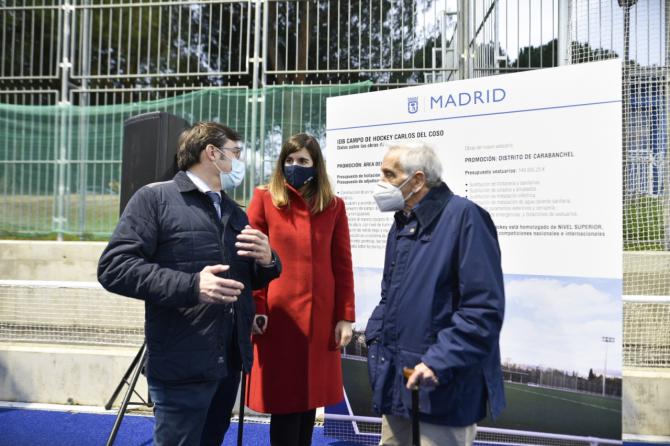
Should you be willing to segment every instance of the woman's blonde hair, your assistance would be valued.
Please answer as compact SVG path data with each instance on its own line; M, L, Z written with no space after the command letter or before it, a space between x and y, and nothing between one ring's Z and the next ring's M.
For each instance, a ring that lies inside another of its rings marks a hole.
M283 145L274 171L267 186L271 196L273 204L278 207L290 206L290 200L284 173L284 163L289 155L305 148L311 156L316 173L316 177L301 188L302 197L310 204L312 214L322 212L333 201L334 195L327 174L324 160L319 143L314 137L305 133L300 133L290 137Z

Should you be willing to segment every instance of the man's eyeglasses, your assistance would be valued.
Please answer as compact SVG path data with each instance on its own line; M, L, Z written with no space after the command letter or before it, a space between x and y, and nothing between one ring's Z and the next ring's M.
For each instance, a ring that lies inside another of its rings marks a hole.
M240 159L241 155L243 149L239 146L230 148L224 148L224 149L213 146L214 147L225 156L226 156L225 151L227 151L231 152L236 159Z

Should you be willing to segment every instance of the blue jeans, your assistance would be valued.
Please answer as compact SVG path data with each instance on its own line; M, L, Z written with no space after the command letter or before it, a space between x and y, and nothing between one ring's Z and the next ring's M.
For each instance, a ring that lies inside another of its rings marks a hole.
M154 404L155 425L154 430L154 445L159 446L220 446L230 423L231 414L238 391L240 376L240 370L230 370L227 377L218 381L214 381L180 384L174 384L148 379L149 391Z

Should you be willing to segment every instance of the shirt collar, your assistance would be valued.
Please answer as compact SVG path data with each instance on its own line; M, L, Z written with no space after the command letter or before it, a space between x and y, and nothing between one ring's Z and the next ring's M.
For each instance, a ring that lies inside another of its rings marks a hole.
M186 174L188 177L193 183L201 192L206 193L212 191L210 187L206 184L207 183L191 171L187 169ZM222 195L217 191L213 191L220 195Z
M402 225L406 224L414 218L418 220L420 227L424 228L428 227L444 208L446 204L453 195L453 193L443 181L440 184L430 189L426 196L416 205L412 209L409 216L405 216L403 211L399 211L394 215L396 222Z

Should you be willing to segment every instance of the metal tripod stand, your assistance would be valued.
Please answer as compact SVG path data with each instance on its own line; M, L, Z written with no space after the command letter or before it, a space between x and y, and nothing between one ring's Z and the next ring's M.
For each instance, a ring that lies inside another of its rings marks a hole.
M115 422L106 444L108 446L113 445L120 426L128 406L131 405L143 405L147 407L154 407L149 395L146 400L134 390L140 374L145 363L146 351L146 340L142 345L114 391L111 397L105 406L106 411L110 409L121 391L124 385L128 386L120 407L119 408ZM142 402L131 402L130 400L133 392Z

